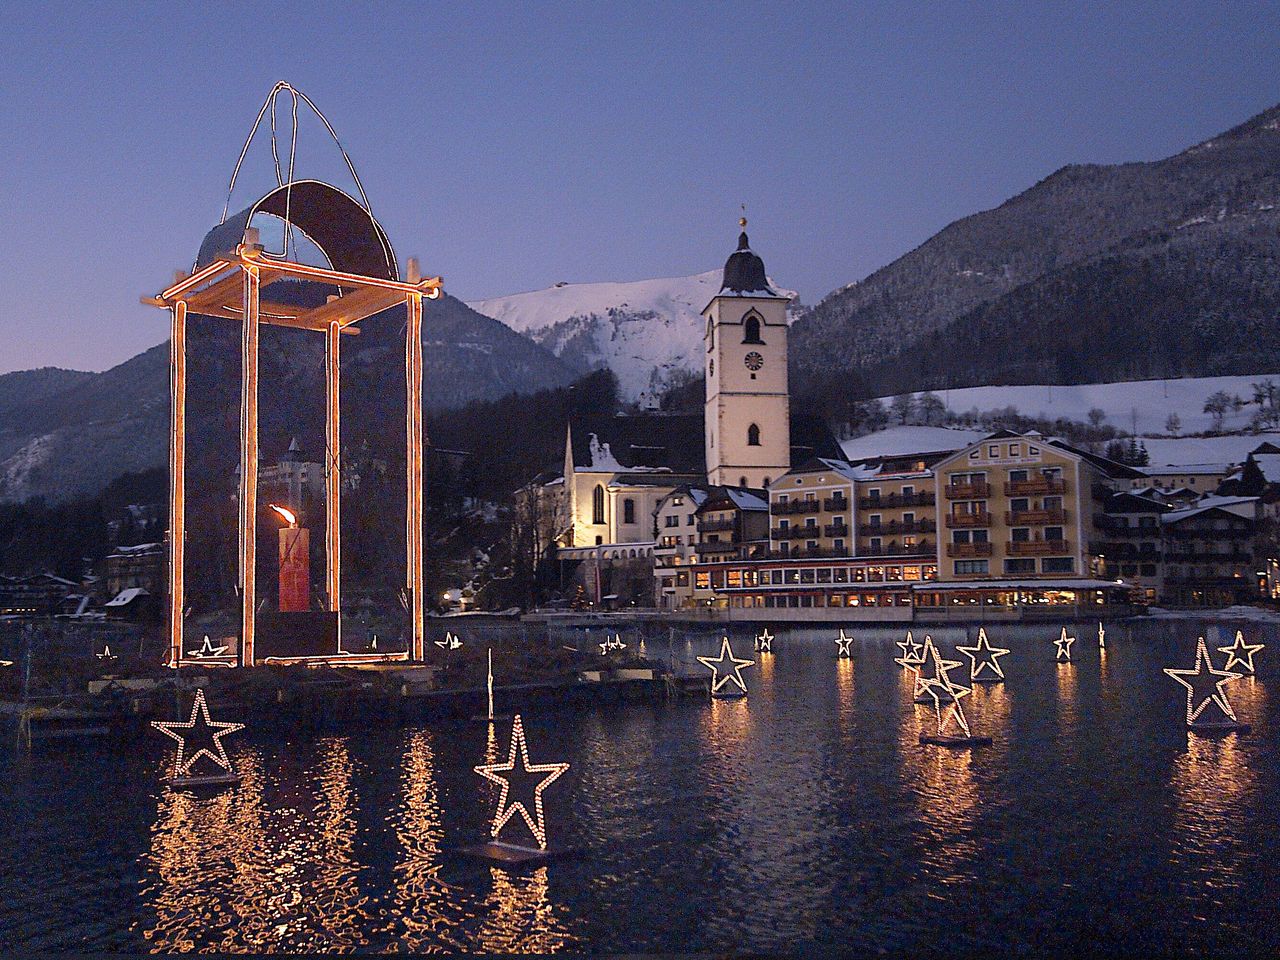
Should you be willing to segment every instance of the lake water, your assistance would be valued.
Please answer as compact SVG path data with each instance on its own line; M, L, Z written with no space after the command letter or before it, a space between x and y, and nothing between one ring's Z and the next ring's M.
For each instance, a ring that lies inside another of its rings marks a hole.
M1111 627L1105 653L1082 627L1073 665L1053 662L1054 627L992 628L992 642L1009 647L1006 684L978 688L963 702L975 732L995 738L992 747L959 752L917 743L934 712L911 703L909 681L894 663L900 631L858 630L853 661L837 661L828 630L778 630L773 655L755 656L745 635L736 650L760 662L745 672L751 695L740 702L689 700L524 717L532 761L568 760L573 767L546 792L549 839L581 854L519 875L456 859L448 848L483 839L497 798L472 767L508 747L511 721L450 723L274 741L251 729L226 740L243 781L206 798L164 789L171 744L161 735L124 744L40 745L28 760L5 753L0 811L0 950L426 951L772 951L812 945L830 950L988 953L1082 950L1224 954L1280 950L1280 927L1271 922L1280 885L1280 778L1272 694L1280 677L1280 636L1254 628L1246 636L1266 641L1257 676L1228 687L1236 711L1253 732L1204 739L1183 731L1184 695L1160 668L1192 665L1197 624L1174 622ZM716 646L706 637L647 650L684 663ZM1232 633L1210 627L1211 647L1228 643ZM963 633L937 630L948 649Z

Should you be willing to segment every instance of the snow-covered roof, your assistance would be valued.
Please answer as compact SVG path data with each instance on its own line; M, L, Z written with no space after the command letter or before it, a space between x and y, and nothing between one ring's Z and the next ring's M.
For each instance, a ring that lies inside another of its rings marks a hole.
M1192 506L1166 514L1161 518L1163 523L1176 523L1214 509L1227 509L1248 504L1257 504L1259 497L1224 497L1210 496L1199 500ZM1237 511L1230 511L1247 519Z
M882 457L894 457L917 453L942 453L966 448L971 444L988 436L989 431L922 426L897 426L842 441L840 445L846 457L852 462Z
M163 544L156 542L126 546L118 546L112 555L115 556L131 556L146 555L161 550Z
M1233 465L1224 463L1193 463L1191 464L1172 464L1160 466L1145 466L1134 468L1149 476L1174 475L1209 475L1226 474L1230 472Z
M726 492L729 498L742 510L765 511L769 509L768 501L755 493L737 488L727 487Z
M1255 454L1253 458L1266 480L1270 483L1280 483L1280 454Z
M112 599L104 604L104 607L109 607L116 608L126 606L137 598L150 596L150 593L144 588L134 587L123 590Z

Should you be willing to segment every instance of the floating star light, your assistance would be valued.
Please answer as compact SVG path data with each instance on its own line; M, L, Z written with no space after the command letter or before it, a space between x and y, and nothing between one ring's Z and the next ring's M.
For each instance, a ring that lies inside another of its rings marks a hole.
M210 658L221 657L225 655L227 649L227 645L214 646L208 634L203 637L203 643L199 649L192 651L188 651L187 657L196 660Z
M971 689L957 685L949 678L949 670L959 666L959 662L942 659L936 647L927 637L925 647L927 656L932 662L933 676L924 681L925 692L932 698L937 721L937 737L948 738L958 736L947 732L948 725L954 723L963 738L973 738L959 700L971 693ZM944 700L948 705L944 716L943 709Z
M755 637L755 648L756 652L772 652L772 643L774 638L766 628L759 634Z
M1240 678L1241 674L1213 668L1204 637L1199 637L1197 645L1195 665L1192 669L1165 668L1164 672L1187 689L1186 723L1189 727L1212 722L1199 719L1211 703L1233 724L1238 722L1225 691L1225 684Z
M914 699L918 702L926 702L925 697L935 699L946 695L945 686L941 690L936 685L940 679L939 669L943 672L961 666L960 662L941 658L931 636L926 634L923 650L919 664L915 669ZM933 666L933 675L929 677L924 675L925 666L931 662ZM935 684L932 688L934 692L930 692L930 684Z
M196 693L189 721L153 721L151 726L177 741L179 745L175 761L173 780L185 779L194 765L203 755L222 769L227 774L232 774L231 765L221 741L223 737L243 729L245 725L240 723L211 721L204 692L201 688ZM189 741L196 741L197 745L194 750L189 748Z
M454 650L459 649L462 645L461 640L450 632L447 632L443 640L435 641L435 645L445 650Z
M1075 638L1068 636L1066 628L1063 627L1059 638L1054 641L1056 648L1056 660L1059 662L1071 662L1071 655L1070 651L1071 645L1075 642Z
M614 637L609 642L609 649L613 651L620 651L626 648L627 644L621 640L620 633L615 633Z
M1252 675L1255 671L1253 660L1254 654L1264 648L1264 644L1247 644L1244 640L1242 632L1238 630L1233 644L1217 648L1218 652L1226 653L1228 657L1224 669L1230 671L1236 666L1240 667L1244 673Z
M842 627L840 628L839 635L834 641L837 645L837 656L841 659L847 659L851 658L851 648L852 638L848 638L845 634Z
M719 657L701 656L697 657L698 661L712 670L712 695L718 694L724 686L731 683L735 685L742 696L748 692L741 675L742 667L754 665L754 660L734 657L727 635L722 637L722 643Z
M479 765L474 768L475 772L502 787L499 802L491 830L492 837L497 841L505 825L518 813L528 827L541 850L547 848L545 820L542 794L548 786L569 769L569 762L534 764L529 763L527 743L521 716L515 715L509 754L506 762ZM530 802L526 787L535 780ZM524 795L512 801L513 783L516 792Z
M970 681L990 680L994 681L1006 679L997 659L1011 652L1007 649L995 648L990 645L984 628L980 628L976 646L957 646L957 650L971 659Z
M102 652L95 654L96 658L105 662L113 661L118 659L110 650L109 644L104 644L104 648Z

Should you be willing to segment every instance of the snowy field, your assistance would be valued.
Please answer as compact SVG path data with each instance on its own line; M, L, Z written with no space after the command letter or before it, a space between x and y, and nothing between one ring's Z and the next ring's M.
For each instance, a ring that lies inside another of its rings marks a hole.
M1090 409L1099 408L1107 414L1106 422L1127 434L1132 430L1135 414L1138 436L1166 435L1166 422L1170 413L1178 413L1181 433L1198 433L1212 429L1213 419L1203 409L1206 398L1220 390L1248 401L1253 397L1252 383L1270 379L1280 382L1280 373L1239 376L1139 381L1062 386L1056 385L988 386L936 392L952 412L963 413L974 409L984 411L1013 406L1023 415L1051 419L1064 418L1086 423ZM1249 404L1238 413L1228 413L1222 429L1245 431L1255 407ZM891 396L881 400L887 405L893 401Z

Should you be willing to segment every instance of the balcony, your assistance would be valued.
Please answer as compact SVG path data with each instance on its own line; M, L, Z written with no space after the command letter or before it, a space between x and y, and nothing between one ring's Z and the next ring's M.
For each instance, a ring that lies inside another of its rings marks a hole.
M698 544L695 549L699 557L713 555L738 554L740 545L730 541L712 541Z
M736 521L730 517L729 519L709 520L700 520L697 524L697 530L701 533L732 531L736 528Z
M935 555L935 546L931 541L923 540L918 543L910 546L893 543L874 548L868 547L860 547L858 551L859 557L931 557Z
M851 551L845 550L838 551L830 548L816 547L812 549L798 548L784 554L779 551L771 551L761 559L778 560L796 560L829 558L848 559Z
M828 512L847 512L850 508L850 500L844 497L835 497L833 498L827 498L823 500L823 509Z
M773 501L770 506L770 512L775 515L816 514L821 510L821 502L816 499L811 500L799 500L784 502Z
M1011 555L1018 556L1057 555L1070 553L1070 547L1069 540L1030 540L1028 541L1009 541L1006 545L1006 552Z
M1243 551L1231 551L1196 550L1192 551L1169 552L1165 556L1166 561L1170 563L1226 563L1241 564L1252 563L1254 558L1252 553Z
M991 514L985 510L974 513L956 514L947 514L945 520L945 526L950 529L959 528L985 528L991 525Z
M952 483L943 487L945 497L952 500L987 499L990 495L990 486L984 481L961 483Z
M863 524L858 527L860 535L868 536L920 533L933 533L937 525L933 519L923 518L912 522L896 521L898 520L877 524Z
M1038 510L1006 511L1005 516L1006 525L1015 526L1055 524L1066 523L1067 513L1064 509L1042 509Z
M1004 485L1004 493L1009 496L1039 496L1065 493L1065 481L1059 478L1050 478L1042 476L1022 481L1007 481Z
M877 497L863 497L859 499L859 508L864 509L887 509L903 507L933 506L936 500L935 495L931 490L908 494L895 494Z
M770 536L771 540L786 540L817 539L822 533L822 529L816 525L811 526L805 525L788 526L787 528L777 527L771 529Z
M852 528L843 524L831 524L823 526L823 532L824 537L837 538L846 538L850 536Z
M992 543L988 541L973 543L947 543L947 557L952 558L978 558L991 556L993 547Z

